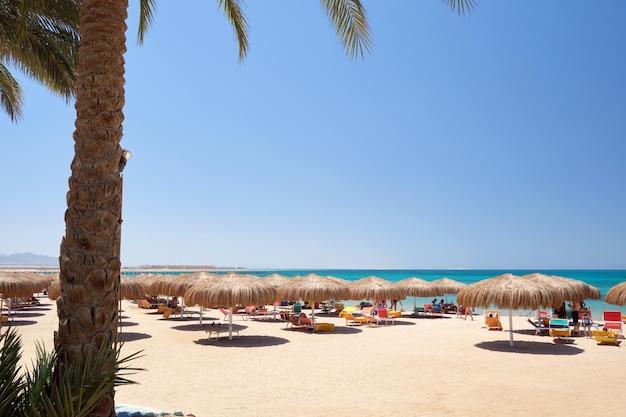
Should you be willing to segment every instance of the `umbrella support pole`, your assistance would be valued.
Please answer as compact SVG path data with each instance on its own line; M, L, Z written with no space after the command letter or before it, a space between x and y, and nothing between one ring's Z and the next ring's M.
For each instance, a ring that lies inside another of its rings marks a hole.
M229 340L232 340L232 334L233 316L233 312L235 308L235 306L231 306L229 317Z
M509 326L510 342L510 346L512 347L514 346L513 333L513 326L512 313L512 309L509 309Z

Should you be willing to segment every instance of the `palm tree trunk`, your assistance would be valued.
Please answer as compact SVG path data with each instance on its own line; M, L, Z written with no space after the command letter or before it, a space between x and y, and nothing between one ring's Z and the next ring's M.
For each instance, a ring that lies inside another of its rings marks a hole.
M118 307L118 289L120 273L121 201L121 181L120 170L122 129L124 98L124 59L128 0L80 0L80 39L76 109L77 115L74 134L75 152L67 197L68 208L65 215L66 233L61 243L60 266L61 295L57 301L59 321L59 329L55 339L57 347L61 348L60 365L71 365L76 355L83 355L89 345L102 349L113 349L112 343L117 337ZM98 417L114 417L114 390L90 414Z

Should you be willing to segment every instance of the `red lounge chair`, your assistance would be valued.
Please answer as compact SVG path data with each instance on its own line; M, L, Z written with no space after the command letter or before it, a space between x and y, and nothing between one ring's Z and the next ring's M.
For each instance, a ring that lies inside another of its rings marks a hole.
M219 310L224 316L223 320L226 320L228 317L230 313L229 310L223 308L219 308Z
M605 324L606 330L611 331L617 332L618 334L622 334L623 327L622 316L620 311L603 311L603 319Z
M387 308L378 308L377 313L379 321L380 322L384 321L387 325L390 322L395 325L394 321L396 317L389 316Z

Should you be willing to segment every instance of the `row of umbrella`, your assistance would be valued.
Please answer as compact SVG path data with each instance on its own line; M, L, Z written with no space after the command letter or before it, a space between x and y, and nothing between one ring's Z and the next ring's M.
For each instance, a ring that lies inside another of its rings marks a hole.
M295 300L299 299L320 301L331 299L337 300L354 299L403 299L408 296L419 297L439 296L458 293L458 304L476 307L495 305L501 308L522 309L533 309L541 307L557 307L565 300L600 299L600 293L598 289L579 280L536 273L522 276L506 274L484 280L468 285L446 278L430 281L412 277L394 283L378 277L372 276L353 281L329 276L320 276L316 274L291 278L278 274L274 274L261 278L248 275L231 273L224 275L200 272L176 276L166 275L144 274L133 277L122 275L120 283L121 299L136 299L147 293L184 296L193 287L204 282L207 288L214 284L219 283L231 293L239 293L241 299L247 293L250 300L254 299L253 294L261 296L265 285L277 290L270 298L271 303L276 299ZM0 292L6 297L27 297L45 288L49 288L50 298L55 299L60 291L57 274L44 274L2 271L0 275ZM626 305L626 281L610 289L604 299L608 304ZM214 291L211 299L203 300L205 304L215 303L223 305L229 298L219 298ZM255 303L262 304L258 298ZM250 277L244 281L242 277Z
M566 300L600 299L600 293L598 289L579 280L536 273L522 276L506 274L484 280L468 285L446 278L434 281L428 281L415 277L402 280L395 283L373 276L360 279L352 282L339 278L314 274L291 278L277 274L261 278L243 274L230 273L223 275L201 272L176 276L145 274L134 277L122 276L120 282L120 298L135 299L147 293L182 295L188 305L199 305L209 308L228 306L233 311L236 305L265 304L273 303L276 299L291 300L301 299L310 301L360 299L378 300L383 299L403 299L408 296L423 297L458 293L457 302L461 305L476 307L494 306L511 310L526 309L538 309L542 307L557 307ZM57 280L50 285L51 275L3 272L0 276L0 289L4 296L15 297L29 296L48 286L50 299L55 299L61 291ZM612 288L605 297L606 303L622 305L626 303L626 281ZM513 340L511 331L511 346Z

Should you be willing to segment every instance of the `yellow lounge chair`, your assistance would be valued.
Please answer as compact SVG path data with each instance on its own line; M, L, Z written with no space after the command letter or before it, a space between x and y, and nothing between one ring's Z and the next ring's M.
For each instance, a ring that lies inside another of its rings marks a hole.
M356 310L357 307L353 307L355 306L351 307L346 307L339 313L339 317L347 318L345 317L348 315L349 315Z
M619 345L620 341L616 338L618 337L618 333L614 331L606 330L592 330L592 335L594 339L599 343L597 344L602 344Z
M344 317L346 321L346 325L351 326L358 326L362 324L366 324L368 323L368 319L364 316L363 316L358 313L347 312L342 316Z

